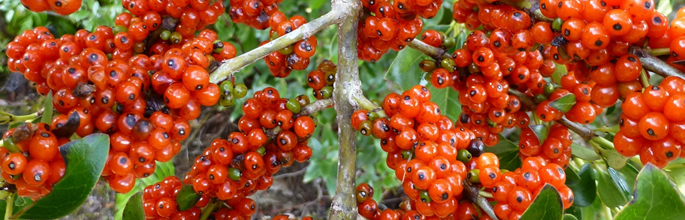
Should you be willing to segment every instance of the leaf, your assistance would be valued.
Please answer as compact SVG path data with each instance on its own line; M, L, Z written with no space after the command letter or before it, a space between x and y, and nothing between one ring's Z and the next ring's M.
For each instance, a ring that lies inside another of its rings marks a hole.
M631 190L634 188L635 181L636 181L639 171L639 170L635 168L632 164L628 163L626 166L621 169L616 170L625 178L627 185L628 183L628 189ZM682 176L685 177L685 175Z
M64 125L60 126L58 125L55 127L57 128L52 130L52 132L56 137L61 138L63 137L68 138L72 136L72 134L74 134L78 128L80 124L80 118L78 114L78 112L74 111L69 117Z
M553 108L563 112L564 113L568 112L576 103L576 98L574 94L573 93L569 93L549 103L549 106Z
M60 147L60 151L66 163L66 170L62 179L55 184L51 193L29 206L23 209L13 216L13 218L30 219L55 219L66 215L77 209L86 199L90 194L95 184L99 179L105 164L108 155L109 147L109 137L104 134L92 134L79 140L70 142Z
M385 74L384 79L396 83L403 91L407 90L413 86L418 84L421 80L423 73L419 68L419 62L425 59L424 55L420 52L416 50L410 49L400 50L397 55L388 69Z
M123 219L132 220L143 220L145 219L145 215L143 205L143 192L139 192L135 194L128 200L128 201L124 209L122 216Z
M310 8L314 10L317 9L321 8L321 6L322 6L327 2L329 1L323 0L312 0L308 2L310 3L309 4Z
M631 189L628 184L626 180L622 175L621 173L610 167L606 170L614 183L619 189L626 197L626 198L630 199Z
M193 207L199 201L202 196L200 195L195 192L192 185L184 185L178 193L176 197L176 201L179 209L179 211L184 211L189 209Z
M619 206L624 205L628 202L628 198L621 189L617 186L609 175L609 174L601 170L597 170L598 174L597 187L597 193L604 204L610 208L614 208Z
M552 75L553 82L558 84L561 85L561 78L567 74L568 72L567 68L566 68L565 64L561 64L555 63L556 64L556 68L554 73Z
M615 220L656 219L663 220L680 219L685 215L685 202L682 195L664 173L652 164L647 164L639 174L636 182L632 200L617 214Z
M544 141L545 141L549 134L549 130L547 127L547 126L540 124L536 125L529 125L529 127L533 132L535 134L539 141L540 145L543 145Z
M571 147L573 156L575 156L588 161L593 161L601 159L597 153L591 149L575 143L572 143Z
M615 169L620 169L624 167L627 163L629 159L619 153L614 149L604 149L600 147L597 147L599 155L603 157L607 164L611 167Z
M566 175L566 182L565 180L566 185L574 185L579 183L581 179L577 171L571 167L570 166L566 168L564 172Z
M51 90L45 98L44 103L44 108L43 113L41 117L41 122L50 125L52 120L53 114L53 102L52 104L53 97L52 92Z
M440 108L440 113L446 116L451 119L458 119L461 112L461 106L458 100L458 92L452 89L453 88L448 88L438 89L432 86L428 86L431 93L431 101L438 105Z
M500 160L500 169L506 169L512 171L516 169L521 167L522 163L519 156L518 151L518 147L510 141L502 136L500 136L500 142L496 145L492 147L485 147L485 151L496 154Z
M577 220L579 219L574 216L575 215L568 214L564 214L563 219L564 220Z
M545 184L535 199L526 210L521 217L521 219L548 220L561 220L563 213L563 204L560 196L557 190L553 186L549 184Z
M573 191L574 199L573 206L584 207L591 205L596 198L597 195L596 190L597 186L595 181L593 177L593 169L592 167L588 162L581 167L579 174L580 179L577 184L566 185Z

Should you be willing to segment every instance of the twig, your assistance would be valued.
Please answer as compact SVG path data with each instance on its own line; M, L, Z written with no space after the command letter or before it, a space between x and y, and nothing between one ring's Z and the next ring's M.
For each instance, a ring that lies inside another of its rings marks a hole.
M370 101L366 96L360 95L361 96L357 96L353 97L353 99L359 107L368 111L377 113L379 117L387 117L387 116L383 109L379 106Z
M647 50L637 46L633 46L629 48L629 53L630 53L638 57L641 62L642 66L647 70L655 73L663 77L672 76L679 77L685 79L685 74L676 68L671 66L665 62L654 56Z
M212 200L210 204L204 209L200 218L200 220L206 220L211 214L218 204L223 203L222 201L216 200Z
M10 219L10 218L13 214L14 198L15 200L16 194L14 193L12 193L7 197L6 202L6 207L5 212L4 219Z
M355 0L333 0L332 4L334 12L338 11L346 15L338 26L338 62L336 80L334 85L333 98L335 102L336 117L338 126L339 149L338 168L335 197L334 197L330 208L329 219L333 220L354 219L357 217L357 206L355 196L354 197L356 178L356 135L357 133L351 125L351 115L355 109L353 97L362 96L361 82L359 78L359 73L357 47L358 21L362 8L361 1Z
M476 186L472 185L471 182L464 178L463 183L464 189L462 195L470 202L479 206L488 216L494 220L499 220L495 213L493 208L489 201L484 197L480 193L480 189Z
M210 82L215 83L219 83L235 72L275 51L282 49L298 41L309 37L338 22L342 19L350 14L352 9L344 4L340 4L341 8L336 8L328 13L310 22L303 25L297 29L287 34L269 42L253 50L236 57L223 62L210 76Z
M273 178L274 179L279 179L289 177L293 177L298 176L306 172L307 168L306 167L304 168L294 172L286 173L278 175L274 175Z
M334 103L332 99L328 98L329 99L321 99L307 105L301 108L301 110L297 115L296 113L295 117L299 116L310 115L317 112L328 108L332 106Z
M560 118L562 119L555 121L565 126L576 133L584 139L588 141L592 139L592 138L596 136L592 130L588 128L577 123L571 121L564 117ZM509 89L509 94L516 96L521 102L525 106L529 109L534 110L536 109L536 105L534 101L527 95L515 89Z
M423 42L417 39L415 39L409 43L408 47L412 48L425 54L432 57L434 59L439 61L445 58L451 58L451 57L444 49L436 47L434 47Z

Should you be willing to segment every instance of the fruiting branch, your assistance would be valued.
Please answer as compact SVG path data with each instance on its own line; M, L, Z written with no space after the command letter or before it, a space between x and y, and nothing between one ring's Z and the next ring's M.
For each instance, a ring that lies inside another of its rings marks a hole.
M493 208L490 202L484 197L480 195L480 189L476 186L472 185L468 179L464 179L462 183L464 188L463 192L464 198L470 202L479 206L488 216L494 220L499 220L495 213Z
M333 0L332 5L333 11L329 13L336 17L342 16L342 21L338 26L338 61L336 77L333 93L334 106L337 114L336 118L338 126L339 151L338 162L338 168L335 197L334 197L330 208L329 219L333 220L352 219L356 219L357 215L357 206L355 197L356 171L356 131L351 124L351 115L355 110L353 97L362 96L361 82L359 78L359 73L357 47L358 22L362 8L361 1L355 0Z
M415 39L409 43L408 46L409 47L421 52L431 57L436 60L440 60L446 58L451 58L451 57L444 49L436 47L434 47L423 42L417 39Z
M371 101L366 97L362 95L361 96L357 96L353 97L353 99L359 107L366 110L370 112L375 112L377 113L379 117L387 117L387 116L382 108Z
M595 136L594 132L590 129L584 126L577 123L571 121L564 117L560 118L562 119L555 121L561 124L573 131L580 136L585 140L589 141ZM513 89L509 89L509 94L516 96L521 102L525 106L533 111L536 109L536 105L532 98L521 92L517 90Z
M307 105L301 108L301 111L295 116L299 116L310 115L322 110L326 109L330 107L334 104L333 100L330 98L326 99L321 99Z
M668 64L660 59L654 56L647 50L640 47L633 46L629 48L629 53L630 53L638 57L641 62L642 66L647 70L655 73L663 77L672 76L680 77L685 79L685 73L684 73Z
M340 20L349 15L351 8L340 5L346 8L337 8L318 18L310 22L305 24L293 31L287 34L269 42L255 49L229 60L223 62L210 76L210 83L218 83L226 79L231 75L252 63L262 58L275 51L279 50L295 43L300 40L307 38L321 31L331 25L338 23Z

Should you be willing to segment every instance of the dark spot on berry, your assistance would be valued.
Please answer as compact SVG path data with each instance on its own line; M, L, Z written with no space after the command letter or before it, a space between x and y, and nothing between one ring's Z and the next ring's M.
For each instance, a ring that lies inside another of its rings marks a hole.
M613 29L618 31L622 30L622 25L618 23L616 25L615 23L612 27Z
M595 44L594 42L595 46L599 46L598 47L602 45L603 45L603 41L599 40L597 40L596 42L595 40Z

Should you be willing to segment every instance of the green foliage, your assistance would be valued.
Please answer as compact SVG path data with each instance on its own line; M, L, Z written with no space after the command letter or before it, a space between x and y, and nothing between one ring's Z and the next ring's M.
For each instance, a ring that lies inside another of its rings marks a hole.
M41 117L41 122L45 123L49 125L51 124L51 122L53 114L53 110L52 99L53 101L52 91L50 91L43 101L44 102L43 106L44 106L43 110L43 114Z
M549 106L565 113L569 111L576 103L576 99L574 94L573 93L569 93L569 94L563 96L549 103Z
M122 218L124 219L131 220L141 220L145 219L145 215L143 205L143 192L137 192L131 197L129 201L126 205L123 210Z
M99 179L107 157L109 145L109 138L103 134L93 134L79 140L71 142L61 147L60 150L64 158L67 165L65 175L54 186L51 193L34 203L27 203L28 199L19 199L15 201L16 208L23 207L22 209L14 209L14 218L29 219L53 219L62 217L76 210L86 199ZM4 205L0 207L2 213L6 212Z
M174 167L172 161L166 162L161 162L157 161L156 164L156 168L153 174L146 178L141 179L137 179L134 188L129 192L125 194L116 194L116 199L115 206L117 211L114 217L115 220L126 219L122 218L125 209L131 201L132 201L136 198L132 197L137 193L142 192L145 187L161 181L163 179L168 176L174 176ZM141 205L142 203L142 195L140 198Z
M546 184L539 193L535 199L523 214L520 219L528 219L551 220L561 220L563 215L563 205L562 200L558 192L552 185Z
M202 196L196 193L194 190L192 185L184 185L178 193L176 197L176 201L178 205L178 207L180 211L184 211L189 209L193 207L199 201Z
M667 175L652 164L647 164L638 175L637 180L632 199L620 213L616 216L616 220L633 219L681 219L685 214L685 200L682 195L668 178Z
M597 192L599 197L606 206L612 208L624 205L626 204L629 198L629 192L627 189L627 184L624 178L614 170L610 167L608 171L614 173L614 175L610 175L607 171L600 170L602 169L597 169L598 176L597 183Z
M513 143L500 135L500 142L496 145L492 147L486 147L484 151L489 152L496 154L500 160L500 168L510 170L512 171L516 169L521 167L522 163L518 153L518 146Z
M574 197L574 201L573 206L580 207L585 207L591 205L595 200L597 195L596 190L597 186L595 181L593 175L594 170L590 164L584 164L578 173L578 178L577 183L569 182L568 175L566 185L573 191Z

